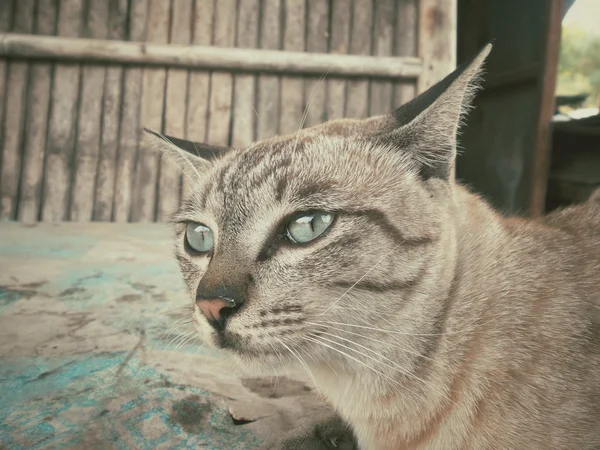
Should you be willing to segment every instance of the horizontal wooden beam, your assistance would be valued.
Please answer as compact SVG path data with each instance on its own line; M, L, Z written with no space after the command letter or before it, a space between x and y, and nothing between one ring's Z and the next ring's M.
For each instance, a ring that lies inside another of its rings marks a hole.
M420 58L410 57L382 57L248 49L185 45L166 45L138 42L56 37L9 33L2 33L0 37L0 57L26 59L39 59L55 61L88 62L97 62L117 64L146 65L229 71L260 72L294 74L304 74L357 77L418 78L422 71L422 62Z

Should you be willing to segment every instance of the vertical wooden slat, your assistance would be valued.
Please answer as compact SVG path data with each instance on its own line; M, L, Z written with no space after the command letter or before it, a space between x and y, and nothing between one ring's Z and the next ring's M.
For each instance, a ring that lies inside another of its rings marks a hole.
M118 222L124 222L129 221L134 199L134 189L135 165L140 134L140 111L142 87L142 80L143 68L125 68L123 82L123 98L118 153L115 180L115 191L113 219ZM148 7L148 0L131 0L129 16L130 41L144 41L146 34Z
M390 1L375 1L374 24L374 38L373 54L376 56L392 56L392 51L394 38L393 34L394 28L394 2ZM370 109L369 114L372 116L384 114L391 112L393 96L392 95L392 82L389 80L372 80L370 88Z
M100 143L103 91L105 80L105 66L85 65L82 68L81 85L75 154L74 173L71 191L70 220L87 222L92 220L94 196ZM108 32L109 2L105 1L89 1L84 22L83 36L87 38L100 39L106 39Z
M297 131L301 123L304 110L304 80L300 77L281 77L281 108L280 133L283 135ZM305 51L305 30L306 0L285 0L284 50L291 51Z
M321 0L307 0L308 13L307 34L307 40L306 44L308 52L326 53L328 50L329 16L329 2ZM308 127L323 123L326 119L326 84L325 80L326 74L323 74L322 78L314 77L307 78L305 82L306 120L305 126Z
M421 93L442 79L456 67L456 46L457 0L419 0L419 18L418 35L419 55L423 60L423 70L418 82L418 92Z
M187 111L186 118L186 138L195 142L205 142L207 138L207 122L208 106L210 95L210 75L207 71L193 70L189 76L189 85ZM193 45L210 45L212 41L213 23L213 10L214 2L206 0L202 2L196 2L193 15L192 38ZM191 181L184 177L182 189L182 198L186 198L192 189Z
M418 32L417 28L418 14L418 9L417 0L398 0L398 5L396 19L394 52L395 56L417 56L417 40ZM415 81L409 80L401 80L394 83L394 109L409 101L416 96L417 85Z
M6 87L7 69L8 64L6 60L0 57L0 187L2 183L2 163L4 148L4 128L5 130L4 122L5 100L7 91ZM6 32L10 31L12 25L13 9L13 1L0 1L0 32Z
M167 75L164 132L169 135L179 137L185 137L185 122L188 73L187 69L169 69ZM170 162L163 159L160 163L160 172L157 213L157 220L162 221L175 211L179 204L181 177L180 170ZM173 0L172 7L172 20L170 42L174 44L190 44L191 33L192 2L187 0Z
M9 64L6 91L6 115L4 125L4 140L0 178L0 219L16 219L17 202L23 138L24 134L26 95L29 70L29 63L13 61ZM35 0L21 0L16 3L13 31L19 33L31 33L33 29L33 23Z
M369 55L371 50L371 35L372 17L373 9L372 0L354 0L351 30L350 54ZM369 86L368 80L364 79L354 79L347 82L346 116L350 118L367 118L369 106L368 100Z
M552 121L555 104L555 92L560 51L561 33L561 22L563 17L565 5L564 0L552 0L548 8L547 28L544 36L546 44L543 59L543 76L540 81L540 96L537 121L535 131L535 142L533 152L533 170L531 184L531 198L529 207L531 216L537 217L544 213L547 191L551 157Z
M258 138L263 139L278 134L279 124L279 103L280 80L278 75L261 75L258 79L258 127ZM261 16L260 39L260 46L264 49L279 50L281 43L281 0L263 0Z
M243 147L249 145L255 138L256 108L255 103L255 86L256 76L248 74L236 74L234 80L234 101L232 135L232 146L237 147ZM259 6L259 0L244 0L239 2L239 7L237 25L237 39L236 46L244 48L256 48L258 44Z
M26 115L27 131L24 142L22 171L20 183L20 198L18 210L18 220L28 223L36 221L39 217L45 150L51 87L52 67L50 63L36 62L31 64L29 89L27 103L27 111ZM52 35L56 33L57 0L38 0L37 9L35 34Z
M134 196L131 207L131 220L148 222L155 220L158 162L159 158L154 149L151 148L147 139L141 139L135 173ZM162 68L144 68L143 73L140 116L141 126L158 130L162 129L166 71ZM170 2L162 0L149 0L148 9L147 32L147 41L155 43L167 43L170 17Z
M93 215L93 220L100 221L108 221L112 219L117 157L119 134L119 124L122 94L123 67L119 66L107 66L106 71L103 90L102 123L102 128L95 192ZM126 39L126 33L128 0L110 0L110 14L108 26L108 39Z
M208 126L208 142L212 144L225 145L229 145L229 134L231 119L233 76L231 73L218 72L213 72L211 76L211 87ZM236 8L236 0L216 0L214 15L214 36L213 45L220 47L232 47L235 42Z
M80 69L79 64L57 64L54 73L51 101L45 172L43 190L42 220L60 221L67 219L67 213L72 160L75 141L75 128L79 87ZM76 37L80 35L82 24L82 2L78 0L60 0L57 35L67 37Z
M343 54L348 53L350 41L350 28L352 0L332 0L332 7L331 40L330 53ZM346 83L343 79L330 79L327 83L327 120L337 119L345 117Z

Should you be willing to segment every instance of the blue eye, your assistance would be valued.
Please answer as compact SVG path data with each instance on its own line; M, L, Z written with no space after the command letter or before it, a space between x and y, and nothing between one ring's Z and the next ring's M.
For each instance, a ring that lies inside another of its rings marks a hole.
M318 212L299 216L289 222L286 231L289 238L292 242L300 244L310 242L318 237L332 225L334 217L332 213Z
M192 222L187 223L186 236L186 240L189 247L198 252L205 253L209 251L213 248L214 243L212 230L203 224Z

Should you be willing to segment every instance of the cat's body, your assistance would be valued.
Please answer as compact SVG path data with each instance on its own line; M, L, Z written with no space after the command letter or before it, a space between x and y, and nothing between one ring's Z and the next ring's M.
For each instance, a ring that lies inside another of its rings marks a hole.
M600 448L600 193L586 204L536 221L502 217L451 178L458 120L472 93L471 85L488 50L428 92L392 114L363 121L338 121L228 152L212 161L186 154L169 144L162 148L197 186L176 217L176 252L189 291L196 303L193 315L203 339L227 350L247 367L256 369L298 361L351 429L361 450L539 449L592 450ZM344 424L334 418L327 426L290 435L274 447L282 449L331 449L347 433Z
M455 277L448 292L447 308L437 322L421 332L441 335L423 337L429 344L427 356L433 360L420 360L412 374L431 385L422 392L422 382L412 377L397 378L403 389L381 382L381 377L367 369L335 374L325 365L314 372L320 388L354 430L362 449L400 450L417 449L598 449L600 443L600 200L548 216L543 222L504 218L494 212L479 198L457 185L455 192L457 245ZM402 361L405 356L401 350L384 355L391 360ZM386 334L369 330L371 338L386 339ZM392 318L392 324L382 323L374 326L394 330ZM433 388L447 394L449 399L432 392Z

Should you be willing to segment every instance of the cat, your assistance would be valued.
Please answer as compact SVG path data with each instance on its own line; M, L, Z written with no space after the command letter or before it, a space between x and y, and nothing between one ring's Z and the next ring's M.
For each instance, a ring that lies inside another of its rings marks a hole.
M238 150L193 143L153 133L157 148L190 179L194 190L174 217L176 257L194 305L193 318L202 339L230 354L249 370L299 363L333 408L331 417L282 437L272 449L451 450L451 449L600 450L600 191L586 203L534 220L502 217L481 198L453 180L457 133L475 94L489 44L471 61L393 113L364 120L336 120L286 136L273 137Z

